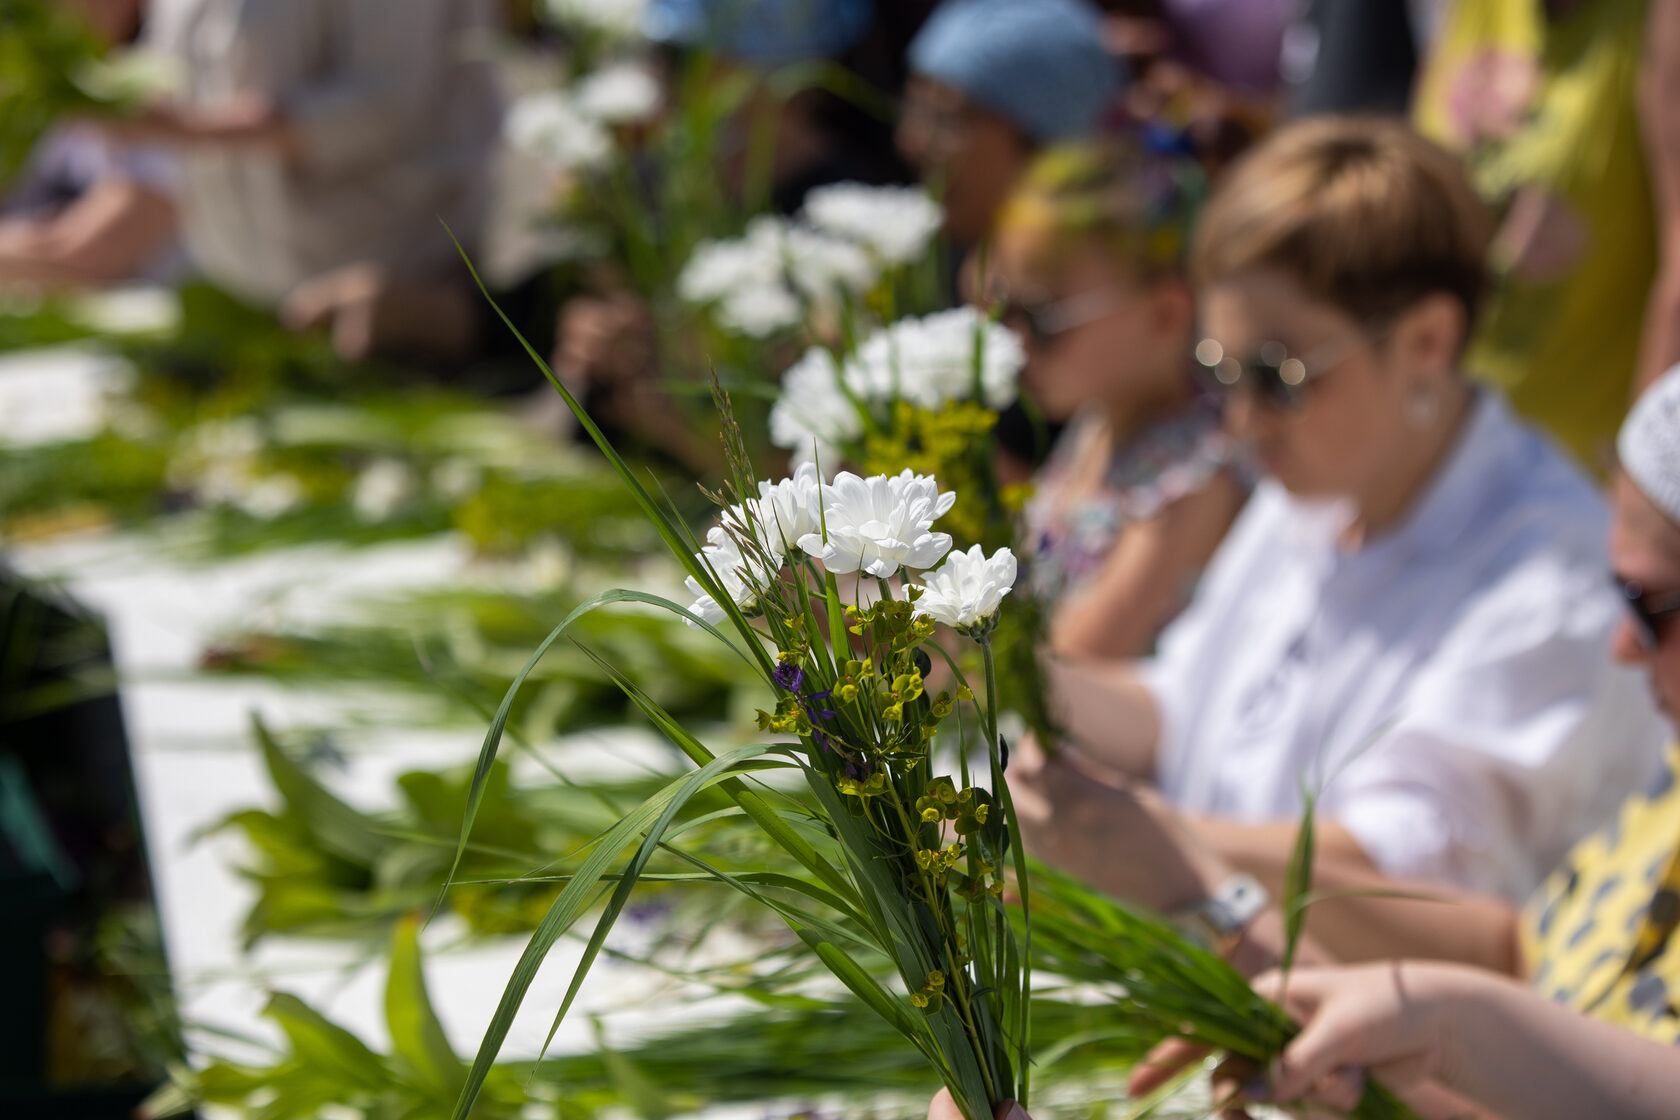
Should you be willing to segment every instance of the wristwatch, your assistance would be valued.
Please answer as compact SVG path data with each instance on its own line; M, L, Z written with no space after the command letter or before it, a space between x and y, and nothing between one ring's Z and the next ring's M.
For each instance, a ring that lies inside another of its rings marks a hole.
M1266 909L1270 901L1267 891L1254 877L1245 873L1234 873L1223 881L1210 896L1174 915L1173 923L1188 939L1214 952L1223 954L1236 943L1252 921Z

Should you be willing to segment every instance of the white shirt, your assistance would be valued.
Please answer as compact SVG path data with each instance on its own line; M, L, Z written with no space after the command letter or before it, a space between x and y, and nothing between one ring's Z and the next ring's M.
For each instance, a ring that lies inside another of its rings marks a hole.
M270 305L310 277L356 262L380 264L400 275L433 272L459 263L442 221L470 248L482 222L499 121L499 100L479 36L494 23L485 0L155 0L148 21L152 45L182 63L188 103L209 107L260 96L278 104L301 141L300 160L290 167L271 151L247 145L195 146L184 153L182 217L188 250L208 278L250 301Z
M1163 635L1158 657L1143 666L1163 717L1157 770L1163 793L1184 810L1254 822L1299 816L1303 783L1319 792L1318 812L1346 827L1385 873L1445 881L1519 900L1659 763L1667 732L1640 674L1613 664L1607 646L1622 607L1608 577L1607 512L1599 494L1547 442L1517 421L1497 395L1483 392L1454 451L1404 524L1351 553L1337 543L1347 512L1296 500L1274 482L1263 482L1215 558L1191 607Z

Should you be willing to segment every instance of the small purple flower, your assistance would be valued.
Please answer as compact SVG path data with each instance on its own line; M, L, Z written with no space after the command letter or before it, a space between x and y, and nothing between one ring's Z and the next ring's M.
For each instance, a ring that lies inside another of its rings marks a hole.
M784 663L779 665L772 671L772 677L775 683L787 692L797 695L802 687L805 679L805 672L796 664Z

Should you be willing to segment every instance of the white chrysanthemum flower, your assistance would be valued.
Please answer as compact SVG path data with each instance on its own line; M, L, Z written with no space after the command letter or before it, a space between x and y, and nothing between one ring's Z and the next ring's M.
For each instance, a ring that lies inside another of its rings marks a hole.
M823 347L812 347L784 373L782 384L782 394L772 407L769 418L770 438L775 445L790 450L795 463L818 463L832 469L842 459L838 446L862 437L865 426L857 406L845 393L840 383L834 355Z
M952 628L965 631L986 627L996 616L1003 598L1013 587L1017 573L1017 560L1009 548L1001 548L988 559L978 543L968 550L951 553L942 566L924 577L921 596L916 603L916 612Z
M780 561L796 548L799 540L820 529L824 487L813 463L802 463L793 476L776 483L760 481L759 495L752 507L753 531L762 540L766 551Z
M715 526L708 532L707 542L697 557L703 565L709 565L719 583L741 610L751 610L756 607L759 595L759 583L766 578L762 571L763 561L756 559L750 561L743 555L739 543L733 533L720 526ZM724 609L693 576L685 577L685 586L697 597L690 610L713 626L720 625L727 616ZM685 620L693 628L697 628L691 620Z
M908 469L896 476L881 475L864 478L842 471L825 490L823 513L827 538L815 532L800 538L799 547L823 563L827 570L836 574L860 571L881 578L895 576L902 568L927 569L939 561L952 547L949 534L930 532L931 524L951 508L956 496L953 492L939 493L936 478L915 475Z
M803 214L815 227L850 239L864 246L884 265L897 268L923 257L943 222L942 208L920 187L874 187L848 182L818 188L808 193Z
M627 39L641 35L647 0L545 0L543 10L550 20L561 25L590 29L618 39Z
M556 171L587 170L598 168L610 160L613 152L612 135L600 121L582 112L575 103L562 92L550 90L521 97L508 108L503 123L503 134L509 145Z
M1015 399L1025 352L1016 334L970 307L963 307L919 318L905 318L874 334L859 347L856 357L858 379L854 386L865 395L903 398L920 408L937 409L954 400L975 399L977 353L979 399L987 408L1002 409Z
M814 230L795 226L788 229L783 246L785 268L794 285L810 299L820 305L833 305L845 297L860 297L874 287L879 278L878 270L867 254L854 243Z
M402 461L388 458L374 461L361 471L353 485L351 503L358 518L365 522L376 523L388 520L415 494L416 481L413 471Z
M608 125L621 125L638 123L651 118L659 109L662 95L658 80L645 66L631 62L618 62L587 75L572 89L578 110Z

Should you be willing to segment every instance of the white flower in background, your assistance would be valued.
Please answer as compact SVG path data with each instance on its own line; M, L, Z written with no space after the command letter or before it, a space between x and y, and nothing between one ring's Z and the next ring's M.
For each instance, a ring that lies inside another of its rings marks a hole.
M965 631L986 627L997 614L1003 598L1013 587L1017 573L1017 560L1009 548L1001 548L989 558L984 556L980 545L974 545L968 550L951 553L942 566L924 577L921 596L916 603L916 612L952 628Z
M509 107L504 118L503 133L509 145L537 160L553 171L591 170L610 161L613 151L612 135L600 121L586 114L564 93L551 90L522 96Z
M936 478L915 475L908 469L896 476L881 475L864 478L842 471L826 489L824 496L825 541L818 532L801 537L798 546L836 574L860 571L881 578L891 577L904 568L927 569L939 561L952 546L949 534L930 532L931 523L950 509L956 498L954 492L939 493Z
M463 501L477 494L482 487L485 473L480 465L463 456L454 456L439 462L430 473L429 479L432 489L441 497L450 502Z
M919 187L872 187L857 183L842 183L818 188L808 194L804 207L804 215L814 227L852 240L869 250L884 266L895 267L909 264L924 256L943 222L942 208Z
M639 123L652 117L660 107L662 94L658 80L645 66L631 62L620 62L611 64L584 77L573 87L577 110L610 126Z
M808 298L819 305L832 306L845 297L860 297L874 287L879 278L878 270L867 254L854 243L811 229L794 226L787 229L783 248L785 268L794 285Z
M755 338L763 338L794 327L799 323L802 309L797 297L785 288L768 286L742 288L726 297L717 305L714 315L719 326L727 331Z
M769 417L770 438L775 445L790 450L794 461L800 464L816 462L831 469L841 461L840 445L858 439L863 435L864 423L857 406L843 391L836 368L837 360L831 352L821 347L812 347L784 373L782 384L782 394L772 407Z
M293 474L278 473L255 477L247 477L234 486L227 502L253 518L266 521L273 520L294 510L305 502L307 495L301 483Z
M787 228L781 218L761 214L750 222L741 238L702 241L696 248L677 279L677 294L686 301L699 304L721 300L743 289L779 288L783 286L783 244Z
M968 306L918 318L903 319L870 337L859 347L856 357L860 395L902 398L921 408L936 409L951 401L975 398L975 360L979 356L979 400L988 408L1000 410L1016 398L1019 374L1026 358L1016 334Z
M550 20L558 24L593 30L615 38L627 39L641 34L643 16L648 0L544 0L543 9Z
M760 481L759 496L752 505L753 531L763 542L768 553L780 561L796 548L800 539L820 530L824 488L813 463L802 463L792 477L775 483Z
M354 482L351 503L358 518L366 522L376 523L388 520L411 498L416 488L414 474L408 466L399 460L389 458L376 460L363 469Z

